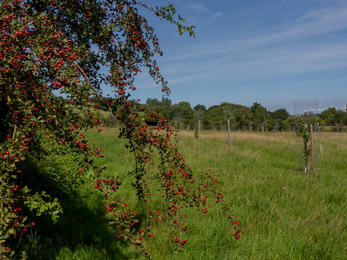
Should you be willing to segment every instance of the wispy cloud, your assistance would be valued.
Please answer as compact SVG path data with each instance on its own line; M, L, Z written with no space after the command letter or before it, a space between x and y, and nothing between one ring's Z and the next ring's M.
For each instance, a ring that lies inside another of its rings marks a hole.
M331 41L329 34L347 28L347 6L338 6L340 7L322 9L309 12L290 22L274 27L266 32L262 33L261 30L257 32L257 37L250 37L242 39L237 39L230 37L226 38L222 41L212 39L199 44L183 48L178 51L183 54L170 57L170 72L179 75L184 75L179 77L175 77L175 82L199 78L207 78L217 74L223 77L264 77L278 75L296 73L303 73L347 67L347 44L339 41ZM204 7L200 5L194 5L195 10L204 10ZM185 71L189 71L189 75L185 76ZM225 76L226 71L230 73Z
M170 63L170 71L163 71L166 75L171 74L173 79L170 83L188 82L200 80L204 79L213 81L217 79L231 79L235 80L240 79L252 79L279 76L287 76L293 74L301 74L343 68L347 66L347 43L345 44L323 44L316 46L312 46L309 44L299 46L282 46L275 48L263 49L260 54L258 49L252 50L248 50L245 54L233 51L226 52L227 54L210 59L204 60L204 57L200 57L195 60L191 60L184 62Z
M253 37L249 37L242 39L235 39L227 36L223 42L219 42L214 39L207 43L203 43L191 48L196 50L191 52L187 55L176 56L175 59L186 58L190 58L194 56L200 56L201 54L208 55L222 54L233 50L238 51L263 47L270 44L275 44L302 39L306 39L310 37L315 36L330 34L347 28L347 7L346 6L334 9L326 9L308 13L290 23L274 27L272 32L262 32L262 28L257 28L257 30L253 32L249 32L249 35L257 34L261 36ZM214 49L210 47L214 45Z
M285 25L283 32L275 33L271 35L256 40L257 42L265 44L281 41L291 40L299 38L305 38L313 36L321 35L338 31L347 28L347 6L346 5L333 8L326 8L319 10L312 11L307 13L295 20L291 23Z
M208 8L200 4L191 4L190 8L191 8L196 12L202 13L206 13L214 17L218 17L224 14L221 12L214 12L212 11Z

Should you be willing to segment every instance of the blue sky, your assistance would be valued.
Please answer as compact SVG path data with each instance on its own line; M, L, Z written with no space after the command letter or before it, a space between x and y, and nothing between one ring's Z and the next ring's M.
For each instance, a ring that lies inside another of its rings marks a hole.
M347 102L346 88L347 84L347 1L323 0L264 0L260 1L240 0L221 0L217 1L205 0L172 0L169 2L176 7L177 13L186 19L186 25L195 25L196 38L189 38L188 34L180 36L175 25L159 19L153 14L139 7L139 11L146 17L158 36L160 46L164 53L163 57L157 56L157 60L165 79L169 81L172 102L187 101L193 106L203 104L208 107L224 102L228 102L250 106L256 101L271 111L281 108L287 109L289 113L293 114L293 101L302 100L318 100L319 110L334 106L338 109L344 109ZM161 99L162 94L160 86L156 84L145 71L135 79L135 85L138 89L133 94L133 98L139 98L144 104L148 97ZM142 0L150 6L161 6L170 4L165 0ZM111 89L104 89L104 95L111 94Z
M192 1L188 0L170 0L180 15L187 20L185 25L196 25L196 38L190 38L186 35L179 36L176 27L165 21L160 21L153 15L148 12L143 13L155 29L159 39L159 43L164 53L163 57L158 56L157 60L164 76L169 83L172 93L170 97L174 103L187 100L193 108L196 104L203 104L207 107L224 102L228 102L250 106L256 101L271 111L284 107L293 114L293 101L302 100L317 100L320 110L333 106L339 109L344 109L347 99L347 1L263 0L264 1L226 0L213 1L207 0ZM133 96L145 102L148 97L161 99L162 93L160 89L145 72L134 81L138 89ZM169 4L164 0L146 0L148 5L156 6Z

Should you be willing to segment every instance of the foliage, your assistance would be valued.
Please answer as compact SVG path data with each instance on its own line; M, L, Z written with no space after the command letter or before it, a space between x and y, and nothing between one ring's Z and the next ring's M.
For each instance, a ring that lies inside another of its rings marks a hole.
M184 121L187 122L192 119L193 119L194 115L194 112L188 102L182 101L184 102L180 102L177 104L173 104L175 105L170 106L169 111L169 119L173 119L174 115L181 115Z
M199 125L198 124L194 124L194 136L197 140L199 137Z
M335 107L331 107L326 110L323 111L318 115L320 119L324 120L324 122L328 125L342 124L346 124L347 122L347 112L345 112L341 110L336 110L336 108Z
M266 118L268 117L268 113L265 107L264 107L259 103L255 102L251 107L251 111L253 115L261 115L265 117Z
M270 119L271 118L276 120L280 120L283 121L289 118L290 116L290 115L287 111L286 109L282 108L280 109L278 109L273 112L269 112Z
M8 245L35 224L21 213L24 206L40 215L46 211L55 222L62 209L56 198L52 200L47 191L31 191L27 179L31 178L29 171L19 169L21 162L27 163L34 158L43 159L50 157L60 165L64 157L71 159L66 161L66 166L75 165L64 171L51 171L51 179L63 186L74 187L83 183L83 173L93 170L94 188L104 193L104 212L114 218L109 224L114 224L118 230L118 238L123 237L136 247L136 251L150 257L145 245L151 236L150 229L161 219L168 219L167 229L177 248L181 250L186 242L182 231L187 230L181 208L196 207L201 210L209 195L225 211L224 215L231 219L230 206L222 203L222 193L216 186L218 181L215 175L209 172L197 178L186 164L183 156L171 142L173 131L162 116L155 111L149 113L160 124L156 127L149 127L136 112L137 102L130 99L130 91L135 90L134 78L145 66L151 76L162 88L162 92L170 92L154 58L155 53L162 55L154 30L140 14L137 8L148 9L161 19L165 19L177 25L180 35L187 31L190 36L194 35L193 27L186 27L179 23L185 20L178 15L178 23L174 18L176 11L173 5L151 8L144 3L133 0L72 1L56 0L3 0L0 7L1 42L0 49L0 103L1 107L0 162L0 255L4 260L14 252ZM94 157L103 157L102 149L90 145L82 131L100 123L98 118L85 108L91 106L97 111L99 106L107 109L124 126L119 136L128 140L128 147L136 159L135 170L131 171L139 203L147 208L147 220L144 231L136 229L137 217L133 205L132 210L116 195L121 183L117 178L108 178L102 175L103 168L95 166ZM151 201L149 187L152 180L160 184L159 192L164 195L161 208ZM177 106L186 119L194 117L188 102L180 102ZM114 87L115 96L109 99L102 98L102 85ZM70 98L69 104L60 101L51 93L54 89ZM236 221L232 221L234 236L240 239L240 228ZM160 218L150 218L155 212L160 213ZM106 76L101 68L109 70ZM48 168L54 169L54 165L47 164ZM207 208L201 211L207 213Z
M289 126L295 126L295 118L293 117L291 117L284 121L285 124Z
M154 98L155 99L148 98L146 102L146 107L148 108L153 107L155 111L156 110L159 109L164 113L165 117L169 118L169 109L171 105L172 102L171 101L167 96L166 98L163 94L162 99L160 102L158 99Z
M296 135L301 138L302 138L303 142L303 158L305 165L305 173L307 173L308 172L310 168L309 163L309 159L311 156L312 152L312 148L310 143L309 143L312 137L311 134L311 129L310 125L312 125L314 131L317 127L317 125L319 121L318 117L314 115L313 115L311 111L310 113L306 113L303 115L297 116L295 119L295 125Z
M148 98L146 102L146 106L149 107L162 107L163 103L162 105L162 102L155 98L154 99Z
M303 154L303 159L305 163L305 173L309 171L308 162L309 159L311 154L311 147L309 146L309 142L311 138L311 134L309 128L307 127L298 127L297 134L298 137L301 137L304 143Z
M144 111L144 117L146 124L151 125L157 125L158 123L158 117L153 115L155 113L161 117L159 118L164 118L164 112L162 107L158 106L159 107L154 107L146 108ZM154 111L156 112L153 112Z
M197 105L193 108L195 112L196 111L201 110L206 111L206 107L203 105L199 104Z
M210 121L214 120L212 119L218 116L224 116L223 112L223 108L217 105L215 105L210 107L209 107L205 114L205 118Z
M171 100L168 97L162 96L162 104L164 111L166 117L168 118L169 116L169 110L172 104Z
M259 128L260 128L262 123L269 118L269 116L266 108L264 107L259 103L256 102L252 105L251 110L251 111L253 115L253 119L254 127Z

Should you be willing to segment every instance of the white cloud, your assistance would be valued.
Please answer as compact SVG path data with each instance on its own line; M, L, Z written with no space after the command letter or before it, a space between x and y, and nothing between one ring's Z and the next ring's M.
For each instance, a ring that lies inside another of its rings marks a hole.
M224 14L221 12L214 12L209 9L206 7L200 4L191 4L190 8L194 9L194 11L202 13L206 13L216 18L220 16Z

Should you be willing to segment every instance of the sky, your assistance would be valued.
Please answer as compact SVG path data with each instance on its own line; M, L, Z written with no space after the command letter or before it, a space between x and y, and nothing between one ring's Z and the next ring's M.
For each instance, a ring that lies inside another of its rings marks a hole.
M323 110L333 106L344 111L347 101L347 1L326 0L264 0L260 1L250 0L171 0L177 11L186 21L185 25L195 25L196 39L186 34L180 36L176 26L158 18L153 14L139 7L140 11L154 28L164 55L155 57L172 93L169 98L175 103L188 100L192 107L200 103L208 107L226 102L250 106L255 102L260 103L270 111L283 108L293 115L293 101L304 100L318 100L318 107ZM149 98L157 98L161 100L162 94L160 86L156 84L145 71L135 81L135 85L138 89L133 93L133 98L139 98L143 104ZM142 0L150 6L162 6L170 4L165 0ZM103 94L112 93L107 88Z

